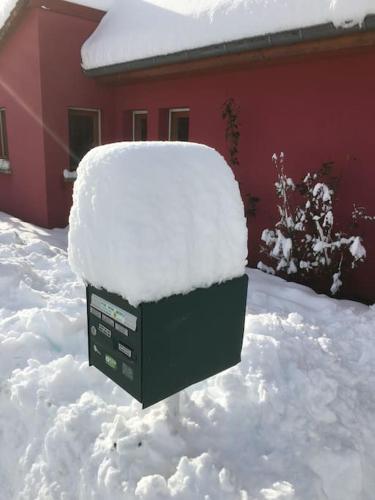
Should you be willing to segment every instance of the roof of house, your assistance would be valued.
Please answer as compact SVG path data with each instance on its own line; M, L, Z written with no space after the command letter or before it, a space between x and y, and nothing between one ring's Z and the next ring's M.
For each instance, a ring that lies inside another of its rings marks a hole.
M102 16L110 7L114 0L0 0L0 42L2 42L12 30L28 7L40 7L57 11L67 13L81 17L83 10L89 19L95 19L98 23Z
M29 0L1 0L0 9L0 32L10 20L17 15L18 11L22 10L26 6L31 3ZM104 11L108 10L112 4L114 0L62 0L68 3L78 4L84 6Z
M113 3L114 0L64 0L72 3L79 4L85 6L96 9L105 11L109 10L109 9Z
M313 39L336 36L344 31L374 29L375 25L373 16L369 18L369 24L364 23L367 15L375 14L375 0L191 0L187 1L175 0L115 0L95 31L82 47L83 68L94 74L96 68L107 68L107 73L119 71L119 65L127 65L131 68L146 67L157 59L167 57L166 62L178 62L182 60L173 56L178 55L186 59L192 56L196 58L219 55L220 49L227 53L275 44L286 44L307 39ZM143 60L146 64L133 64Z

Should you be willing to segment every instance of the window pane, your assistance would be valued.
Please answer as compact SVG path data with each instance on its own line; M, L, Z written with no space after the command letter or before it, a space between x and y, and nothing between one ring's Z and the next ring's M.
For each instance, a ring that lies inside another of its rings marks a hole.
M94 111L69 110L69 138L70 160L70 165L71 169L75 169L85 154L93 148L99 145L98 122L98 113Z
M140 113L134 112L133 117L133 127L134 125L133 134L133 140L136 141L146 141L147 139L148 134L147 125L147 113Z
M175 141L189 141L189 111L172 111L170 118L171 121L170 126L171 127L170 140Z
M189 139L189 118L187 117L178 117L177 120L177 140L180 141L188 141Z
M6 121L5 110L1 108L0 113L0 158L4 159L8 159L8 147L7 138Z

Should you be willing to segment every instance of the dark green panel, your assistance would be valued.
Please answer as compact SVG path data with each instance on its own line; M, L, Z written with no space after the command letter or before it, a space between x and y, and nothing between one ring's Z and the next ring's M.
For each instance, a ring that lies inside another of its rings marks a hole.
M118 296L101 289L87 286L89 351L89 362L110 378L138 400L142 402L141 385L141 321L141 313L140 309L133 308L129 303ZM93 301L93 295L118 307L137 318L136 330L113 319L113 324L110 314L104 314Z
M154 303L145 303L134 309L124 298L90 286L87 286L89 350L89 362L100 370L142 403L145 408L189 386L236 364L240 361L244 325L248 279L246 275L235 279L203 289L198 289L186 295L175 295Z
M243 336L247 288L247 275L204 289L198 289L186 295L176 295L157 302L143 305L143 405L146 407L179 391L188 386L205 379L240 362Z

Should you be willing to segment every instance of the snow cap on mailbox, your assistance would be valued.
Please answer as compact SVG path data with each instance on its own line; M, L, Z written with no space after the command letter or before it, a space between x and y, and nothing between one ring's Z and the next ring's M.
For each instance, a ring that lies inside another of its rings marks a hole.
M143 302L156 301L175 294L185 294L197 288L210 286L243 275L245 270L247 251L247 231L243 205L238 186L232 171L222 156L213 149L199 144L164 142L136 142L111 144L94 148L82 160L78 168L78 177L74 185L73 204L70 216L69 245L69 262L74 271L84 280L94 286L120 295L136 306Z

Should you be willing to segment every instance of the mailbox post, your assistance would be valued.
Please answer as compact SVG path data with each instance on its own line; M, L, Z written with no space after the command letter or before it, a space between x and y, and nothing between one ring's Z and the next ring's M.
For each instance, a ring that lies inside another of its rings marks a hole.
M95 183L95 178L90 171L90 153L83 161L83 175L80 170L75 188L69 239L69 257L72 265L86 282L89 364L94 366L143 404L145 408L240 362L243 337L248 278L244 271L245 249L234 249L243 260L237 268L244 272L204 286L191 286L188 292L184 289L160 298L156 289L156 300L142 300L142 292L132 304L126 296L126 291L134 292L132 288L124 289L125 293L110 292L105 273L99 283L94 270L103 271L95 265L95 259L101 259L102 252L94 247L96 243L99 247L106 234L84 234L87 226L95 227L95 213L87 212L87 218L94 217L93 221L86 221L82 214L82 207L85 203L88 181ZM153 150L169 148L175 153L178 145L158 144ZM116 231L126 231L126 243L132 238L131 229L119 226ZM126 266L122 271L121 260L115 270L127 280ZM239 194L236 182L232 180L235 199L237 204ZM130 161L129 152L133 146L124 144L125 157ZM197 235L197 244L213 234ZM109 264L107 273L112 279L117 277ZM100 184L96 183L96 194L100 193ZM246 241L246 237L239 239L239 245ZM147 274L138 278L147 281ZM198 267L192 274L196 274L202 269ZM145 287L149 296L151 287ZM238 227L244 228L241 219ZM126 245L123 256L126 262ZM195 152L199 145L192 145ZM233 251L230 242L228 252ZM96 159L92 157L91 162L95 164ZM217 231L222 227L219 221ZM141 283L135 282L135 289ZM220 252L226 251L222 245ZM80 177L84 180L80 186ZM118 245L122 241L120 235Z

